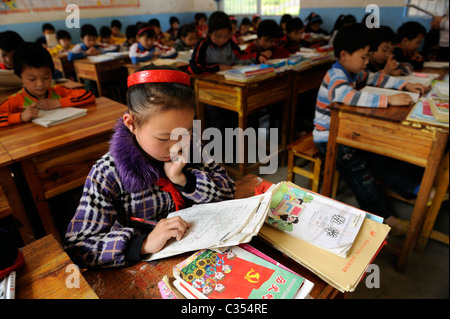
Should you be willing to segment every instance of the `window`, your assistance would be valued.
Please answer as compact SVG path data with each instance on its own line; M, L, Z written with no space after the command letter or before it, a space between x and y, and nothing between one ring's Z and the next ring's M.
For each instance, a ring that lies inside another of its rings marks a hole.
M262 16L281 16L284 14L298 15L300 11L300 0L222 0L223 11L230 15L251 15L258 14Z
M432 13L434 15L441 16L445 14L448 6L448 0L407 0L407 8L406 17L430 17L430 15L414 7L419 7L423 9L428 12Z

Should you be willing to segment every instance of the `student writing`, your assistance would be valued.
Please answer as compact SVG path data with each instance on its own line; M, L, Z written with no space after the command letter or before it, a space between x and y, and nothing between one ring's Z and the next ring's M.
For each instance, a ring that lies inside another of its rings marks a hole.
M86 24L81 26L80 35L82 42L77 44L69 51L68 56L68 60L71 61L78 59L86 58L88 56L92 56L107 52L115 51L118 49L114 46L106 47L97 43L98 34L96 28L90 24Z
M39 44L24 42L17 50L13 57L14 71L17 76L20 76L23 82L24 88L15 94L11 96L0 105L0 126L6 126L30 121L38 116L39 109L46 110L56 109L61 107L78 106L95 102L95 97L91 92L80 89L68 89L59 85L51 86L52 76L54 69L53 61L49 52Z
M168 213L196 203L204 203L225 200L234 198L235 185L223 168L213 161L197 163L187 163L171 150L179 140L170 140L172 130L181 128L191 133L195 110L195 95L190 86L189 75L170 67L146 66L128 77L127 103L129 110L116 125L108 153L98 160L87 177L78 209L68 226L65 238L65 249L77 265L107 267L122 266L142 259L142 255L159 251L170 238L180 239L189 226L185 221L178 217L166 219ZM158 225L152 229L142 223L131 221L129 217L134 217L159 221Z
M287 50L291 53L296 53L300 50L301 44L301 40L303 36L304 28L305 30L303 21L299 18L290 18L285 23L285 34L282 38L278 44L278 46L283 48Z

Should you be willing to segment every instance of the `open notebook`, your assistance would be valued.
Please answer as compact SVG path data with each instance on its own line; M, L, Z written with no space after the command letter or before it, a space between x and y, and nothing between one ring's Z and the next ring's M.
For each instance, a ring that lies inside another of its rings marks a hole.
M48 127L61 123L87 115L87 109L68 107L64 108L60 108L52 110L45 111L40 109L38 117L31 121L35 123L43 126Z

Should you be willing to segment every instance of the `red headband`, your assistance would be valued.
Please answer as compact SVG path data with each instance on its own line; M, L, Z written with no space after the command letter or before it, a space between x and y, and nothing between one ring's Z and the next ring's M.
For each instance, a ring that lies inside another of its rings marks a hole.
M136 84L147 83L159 83L163 82L174 83L178 83L190 86L190 78L188 74L181 71L167 70L144 70L146 71L141 71L133 73L128 76L127 85L129 87Z
M137 32L137 36L138 36L142 33L148 30L152 30L155 29L151 26L147 27L145 27L141 29Z

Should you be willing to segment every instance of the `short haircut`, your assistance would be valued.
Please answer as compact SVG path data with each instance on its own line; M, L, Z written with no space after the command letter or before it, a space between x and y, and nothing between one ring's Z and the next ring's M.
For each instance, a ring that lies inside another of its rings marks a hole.
M155 38L156 36L156 34L153 28L153 26L148 23L139 23L137 26L137 31L136 35L139 39L140 37ZM143 30L144 29L146 30ZM141 31L142 30L144 31Z
M158 19L154 18L152 19L150 19L148 23L151 26L160 28L160 21Z
M24 41L22 37L17 33L13 31L7 30L8 31L0 32L0 49L6 52L10 52L17 49L19 45L23 43Z
M284 35L283 34L281 27L273 20L268 19L270 20L263 20L258 26L257 33L257 37L260 38L264 36L265 36L272 39L273 38L275 39L280 38Z
M152 115L173 109L181 110L184 109L189 109L195 112L196 107L194 91L187 85L176 83L142 83L140 84L132 85L127 92L127 103L130 113L135 119L136 126L140 126L146 122ZM155 70L173 70L180 71L176 68L167 66L157 66L149 65L141 68L136 71Z
M205 13L196 13L194 17L195 24L197 24L199 20L203 18L206 22L207 18L207 17Z
M196 29L194 23L190 23L192 24L187 24L180 27L179 31L179 35L180 37L184 37L188 36L188 34L192 32L196 32Z
M29 67L37 68L44 67L49 67L53 75L54 69L54 64L51 56L47 49L45 49L42 45L35 43L27 42L23 42L16 50L13 56L14 72L17 76L21 77L24 68Z
M110 27L113 28L111 27L116 27L120 29L122 28L122 24L119 20L115 19L111 21Z
M105 38L110 37L112 33L110 27L106 26L102 26L100 29L100 38Z
M225 12L221 11L215 11L217 12L213 12L209 18L208 25L208 33L211 33L218 30L222 29L226 29L230 31L232 30L231 22L230 21L229 17Z
M45 30L55 31L55 27L51 24L50 23L47 23L43 24L42 28L42 32L47 31Z
M71 35L65 30L59 30L56 35L57 36L57 40L66 39L72 40L71 39Z
M425 27L421 24L417 22L411 21L409 21L400 26L397 31L397 41L400 42L405 38L409 40L413 40L414 39L418 36L422 34L422 35L426 35L426 31Z
M80 36L82 39L86 36L91 36L98 37L97 29L91 24L83 24L80 31Z
M341 52L345 51L351 54L360 49L363 49L371 44L370 37L370 31L365 25L359 24L350 24L352 25L343 26L338 32L333 42L335 58L339 58Z
M242 20L240 25L243 26L241 25L251 26L251 22L249 18L245 17L242 19Z
M179 19L177 17L173 16L171 16L169 20L169 24L172 25L174 23L180 23Z
M381 26L378 28L374 28L370 30L371 36L371 50L373 51L377 51L381 43L385 42L393 44L397 43L396 42L396 35L395 33L390 27L386 26Z
M299 18L292 18L292 19L287 20L285 28L287 33L291 33L292 31L296 31L300 30L304 28L304 24L302 20Z
M128 39L135 38L137 33L137 26L135 25L128 25L125 31L126 37Z

